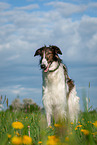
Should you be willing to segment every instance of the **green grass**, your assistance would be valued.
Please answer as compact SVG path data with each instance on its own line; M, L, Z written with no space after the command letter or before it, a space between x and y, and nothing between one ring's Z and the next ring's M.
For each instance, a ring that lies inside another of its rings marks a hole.
M0 145L12 145L11 140L13 137L14 136L21 136L28 135L28 137L30 132L30 137L31 135L33 145L38 145L39 143L43 145L47 145L45 144L52 145L58 145L56 144L63 145L96 145L97 143L97 127L95 123L97 123L94 121L97 121L97 112L87 112L80 113L78 123L74 123L65 122L56 124L52 124L52 126L48 127L47 126L45 115L45 114L38 111L39 112L28 113L20 112L13 112L8 110L4 112L0 112ZM17 121L21 122L24 126L24 128L20 130L21 129L17 130L12 127L12 123ZM10 135L12 136L8 138L8 135Z

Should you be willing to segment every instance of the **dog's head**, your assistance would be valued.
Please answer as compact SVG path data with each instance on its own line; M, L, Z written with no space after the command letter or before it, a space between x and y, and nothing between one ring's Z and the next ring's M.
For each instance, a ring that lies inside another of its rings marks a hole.
M58 55L59 54L63 55L62 54L62 53L60 49L56 46L51 46L47 47L45 46L41 48L40 48L36 51L34 56L40 55L41 57L40 64L41 68L45 71L43 72L48 72L48 71L50 67L53 62L58 61L59 64L61 61L61 60Z

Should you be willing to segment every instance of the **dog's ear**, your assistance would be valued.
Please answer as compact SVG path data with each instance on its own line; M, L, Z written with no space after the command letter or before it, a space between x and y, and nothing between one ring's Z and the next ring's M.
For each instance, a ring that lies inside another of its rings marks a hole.
M60 49L61 48L59 48L56 46L52 46L54 45L51 46L54 51L55 54L59 54L62 55L62 53Z
M34 55L35 56L40 55L41 57L42 52L42 48L38 48L40 49L37 49Z

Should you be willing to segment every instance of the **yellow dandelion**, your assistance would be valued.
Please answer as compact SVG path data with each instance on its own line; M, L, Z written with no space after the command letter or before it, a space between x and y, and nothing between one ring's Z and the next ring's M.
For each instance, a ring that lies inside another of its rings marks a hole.
M70 132L70 136L71 135L74 133Z
M75 131L76 130L79 128L75 127Z
M94 122L96 123L93 123L94 126L97 127L97 121Z
M54 124L55 127L61 127L61 125L59 124Z
M69 141L69 137L65 137L65 141L69 142L67 141Z
M11 138L11 135L9 134L7 134L8 138Z
M27 144L27 145L32 143L32 138L26 135L24 135L23 138L23 144Z
M14 136L11 140L12 144L17 145L23 144L22 143L22 138L20 137Z
M93 135L95 135L95 133L90 133Z
M97 132L93 133L96 135L97 135Z
M42 141L39 141L38 144L42 144Z
M49 126L49 128L52 128L52 126Z
M73 122L71 122L71 125L73 125Z
M75 128L76 131L77 129L82 127L82 125L77 125Z
M81 129L81 132L85 133L84 134L84 135L88 135L89 133L89 131L85 129Z
M17 129L21 129L25 126L20 122L13 122L12 125L13 128Z
M16 134L18 137L20 135L17 131Z
M81 125L76 126L80 128L83 126Z
M78 121L79 125L80 124L82 123Z
M54 136L48 136L47 145L58 145L59 143L59 139Z

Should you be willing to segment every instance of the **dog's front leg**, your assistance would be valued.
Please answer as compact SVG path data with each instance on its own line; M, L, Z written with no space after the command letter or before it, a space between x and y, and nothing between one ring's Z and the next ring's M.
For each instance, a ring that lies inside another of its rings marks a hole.
M48 112L46 115L47 115L47 123L49 127L51 124L51 116Z

